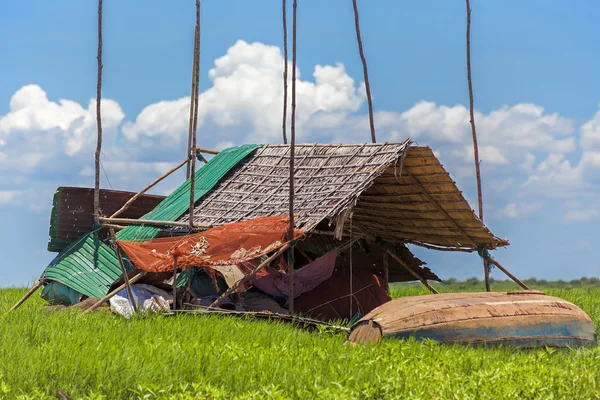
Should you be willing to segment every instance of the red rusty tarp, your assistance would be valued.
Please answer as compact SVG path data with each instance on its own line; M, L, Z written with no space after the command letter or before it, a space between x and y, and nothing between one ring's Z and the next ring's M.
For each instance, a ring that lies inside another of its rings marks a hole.
M240 264L254 259L276 250L285 245L289 226L289 218L282 216L274 216L257 218L216 227L200 233L180 237L160 238L145 242L118 241L119 245L125 252L136 267L149 272L165 272L173 269L174 257L177 257L177 267L182 268L192 265L205 267ZM304 236L303 232L296 229L293 238L298 239Z

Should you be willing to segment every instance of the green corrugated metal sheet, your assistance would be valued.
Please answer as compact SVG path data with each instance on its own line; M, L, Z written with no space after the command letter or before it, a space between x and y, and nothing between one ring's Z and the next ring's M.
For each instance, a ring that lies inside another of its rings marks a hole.
M106 295L110 287L122 274L120 265L115 252L108 246L101 242L93 232L85 235L71 246L59 254L44 271L41 277L59 282L89 297L100 298Z
M216 185L227 172L253 151L263 145L247 144L229 148L222 151L196 172L195 176L195 180L194 200L197 201ZM155 210L143 216L141 219L168 221L174 221L189 209L191 180L188 180L177 189L157 206ZM128 241L143 241L155 238L160 231L160 228L148 226L130 226L120 231L117 235L119 240Z

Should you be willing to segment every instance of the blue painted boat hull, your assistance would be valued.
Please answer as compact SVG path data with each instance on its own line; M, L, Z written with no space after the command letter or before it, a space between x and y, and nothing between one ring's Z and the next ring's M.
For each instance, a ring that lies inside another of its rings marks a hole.
M419 296L395 299L373 310L354 325L349 335L349 341L354 342L379 341L382 337L429 339L444 343L460 343L493 346L538 347L542 346L557 347L588 347L595 346L597 342L595 326L590 317L582 310L568 301L538 293L495 293L468 293Z

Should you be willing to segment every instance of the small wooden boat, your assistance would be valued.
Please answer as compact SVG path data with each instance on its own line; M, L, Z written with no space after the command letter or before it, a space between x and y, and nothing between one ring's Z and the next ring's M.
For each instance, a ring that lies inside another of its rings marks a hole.
M521 291L504 293L496 292L438 294L397 298L374 309L353 325L348 340L355 343L374 341L378 341L383 337L407 338L413 336L419 339L431 339L444 343L455 343L533 347L545 346L556 347L567 347L596 346L595 324L583 310L566 300L546 295L537 291Z

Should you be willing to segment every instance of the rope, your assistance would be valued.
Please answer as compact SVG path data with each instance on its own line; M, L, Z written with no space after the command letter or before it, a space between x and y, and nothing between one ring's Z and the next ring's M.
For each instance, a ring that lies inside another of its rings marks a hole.
M488 270L488 274L494 267L494 265L488 261L491 259L491 255L487 249L480 246L477 247L477 252L484 262Z
M103 9L102 0L98 0L98 35L97 62L97 97L96 110L97 132L97 144L95 154L95 175L94 198L94 218L97 222L101 212L100 209L100 157L102 145L102 131L101 108L102 67L103 69L102 60L102 11Z
M284 67L283 78L284 82L283 105L283 118L282 125L283 143L287 145L287 135L286 131L287 115L287 88L288 66L288 59L287 36L287 21L286 6L287 0L282 0L282 7L283 29L284 60Z
M371 135L372 143L376 143L376 136L375 131L372 100L370 86L368 76L368 72L366 59L364 55L362 41L360 32L359 17L357 4L357 0L353 0L353 5L355 21L355 27L358 45L359 52L363 67L363 71L365 83L365 87L368 105L369 113L369 118Z

